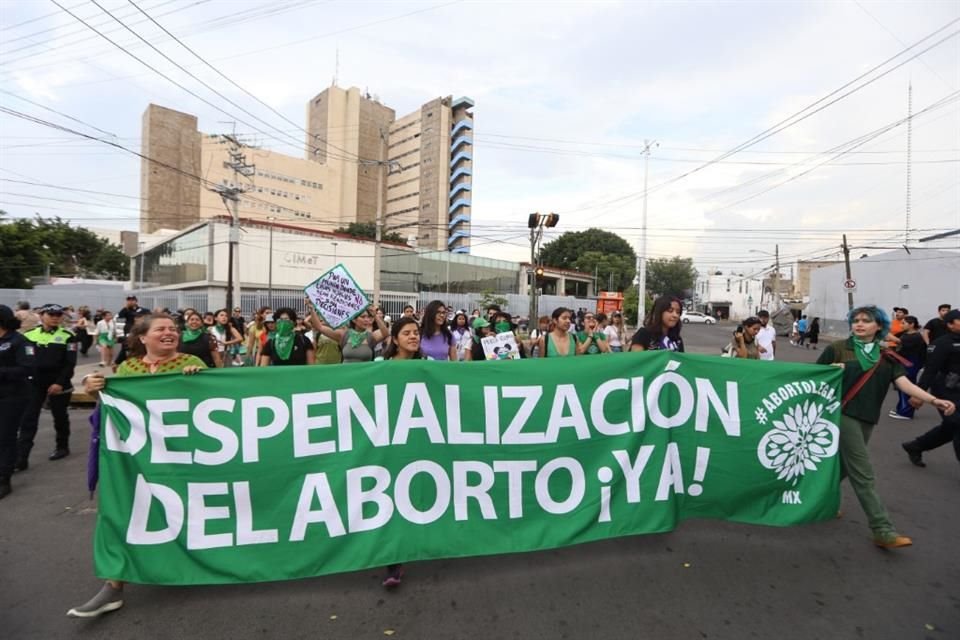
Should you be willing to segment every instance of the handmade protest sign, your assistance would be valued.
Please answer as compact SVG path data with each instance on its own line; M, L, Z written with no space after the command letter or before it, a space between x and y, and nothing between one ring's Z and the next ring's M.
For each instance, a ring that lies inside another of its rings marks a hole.
M369 306L370 300L356 282L343 264L338 264L306 287L304 291L316 309L318 314L324 322L334 328L341 327Z
M487 360L495 360L520 359L520 352L513 332L505 332L491 336L481 338L481 343Z
M416 560L537 550L626 535L668 531L687 518L712 518L780 527L833 518L838 508L840 372L836 367L741 360L657 351L600 358L539 359L480 365L426 361L392 361L339 367L335 376L322 366L205 370L194 376L163 375L109 379L102 396L101 491L95 542L95 565L99 577L160 584L228 583L299 578Z

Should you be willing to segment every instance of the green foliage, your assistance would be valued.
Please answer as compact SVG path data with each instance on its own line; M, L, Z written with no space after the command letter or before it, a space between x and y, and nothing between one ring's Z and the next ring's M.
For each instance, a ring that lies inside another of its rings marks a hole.
M623 310L624 320L626 324L632 327L637 327L638 301L638 286L630 286L624 293ZM646 299L645 311L649 311L652 307L653 299L648 292Z
M492 290L487 290L483 291L479 300L480 309L483 310L492 305L496 305L505 311L508 300L504 297L498 295Z
M376 239L376 224L372 222L365 223L353 222L346 227L342 227L335 230L335 232L359 238L372 239ZM388 242L394 242L402 244L406 244L406 239L396 232L382 233L382 240Z
M624 291L632 286L635 274L635 258L625 255L610 254L599 251L585 251L573 263L572 268L585 273L596 274L596 290Z
M615 267L622 268L629 262L629 274L616 275L621 282L633 280L636 260L636 254L628 242L616 234L592 227L584 231L565 233L541 247L539 259L544 265L561 268L584 270L577 268L576 263L588 253L599 253L606 257L616 257L629 258ZM605 286L610 273L617 270L613 268L602 278L598 276L598 283Z
M693 266L693 258L682 258L676 256L672 258L654 259L647 261L647 271L646 290L656 296L669 295L683 298L689 290L694 289L697 273Z
M43 276L49 267L49 273L100 279L127 279L129 274L129 259L120 249L86 229L72 227L60 218L46 219L2 219L7 214L0 210L0 288L32 288L31 277Z

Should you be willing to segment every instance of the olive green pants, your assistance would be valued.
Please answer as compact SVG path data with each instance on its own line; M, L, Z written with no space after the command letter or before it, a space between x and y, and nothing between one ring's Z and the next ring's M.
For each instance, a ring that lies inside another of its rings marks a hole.
M839 448L842 465L842 477L847 477L868 520L868 525L874 533L875 538L884 539L896 535L894 527L875 489L874 482L874 473L867 449L867 445L875 425L862 422L846 415L841 415Z

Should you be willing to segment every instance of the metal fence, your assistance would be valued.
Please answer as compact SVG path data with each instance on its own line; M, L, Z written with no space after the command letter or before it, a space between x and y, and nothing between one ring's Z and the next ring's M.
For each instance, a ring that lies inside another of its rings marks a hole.
M127 291L120 287L101 287L78 284L36 288L32 290L0 289L0 303L12 307L21 300L28 301L34 308L50 302L72 307L88 306L91 310L106 309L116 311L124 306L126 295L137 294L139 304L147 309L164 308L172 310L191 308L201 311L217 311L207 306L211 303L207 292L184 291L148 292ZM483 294L439 294L435 292L410 293L398 292L381 292L380 305L385 314L395 318L400 316L404 307L409 304L418 310L425 308L430 301L439 299L453 310L463 309L469 313L475 309L482 309ZM240 306L244 316L249 318L259 308L269 305L273 308L290 307L302 315L306 310L303 290L273 290L272 294L266 290L246 290L241 293ZM548 315L558 307L595 309L596 299L545 295L538 297L538 315ZM527 295L515 294L496 295L507 302L501 308L515 316L526 317L529 312L529 299ZM372 292L367 292L372 299Z

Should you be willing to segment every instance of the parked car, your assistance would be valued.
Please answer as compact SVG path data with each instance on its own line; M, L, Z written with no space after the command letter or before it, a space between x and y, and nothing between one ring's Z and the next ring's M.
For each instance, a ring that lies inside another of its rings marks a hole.
M685 324L690 323L714 324L717 321L713 317L700 312L692 311L685 311L682 312L681 318L681 322Z

